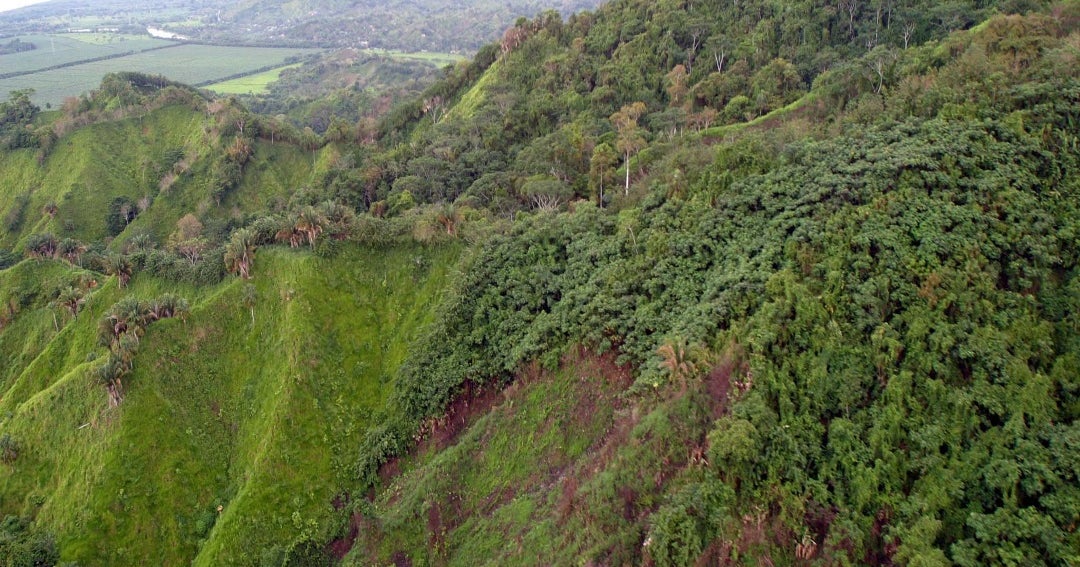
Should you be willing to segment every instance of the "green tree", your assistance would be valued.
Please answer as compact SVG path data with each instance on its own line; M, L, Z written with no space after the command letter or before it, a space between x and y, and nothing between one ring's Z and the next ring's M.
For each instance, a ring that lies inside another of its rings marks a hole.
M31 235L28 239L26 245L26 251L29 256L33 258L43 258L56 259L59 248L59 241L52 233L43 233Z
M614 149L608 143L600 143L595 147L590 161L589 178L589 185L592 192L596 195L598 206L603 209L605 199L604 192L605 188L614 182L615 176L615 167L617 163L618 157Z
M117 276L119 287L124 289L132 276L134 268L129 258L120 254L110 254L104 258L104 269L107 274Z
M610 116L610 120L617 133L616 147L620 153L624 155L624 166L626 170L624 193L628 196L630 180L630 157L645 146L645 140L643 136L643 130L638 124L638 120L646 110L645 104L639 101L626 105Z
M237 273L242 279L250 279L250 272L254 259L256 247L256 240L254 232L247 227L234 232L225 246L224 259L227 270L231 273Z

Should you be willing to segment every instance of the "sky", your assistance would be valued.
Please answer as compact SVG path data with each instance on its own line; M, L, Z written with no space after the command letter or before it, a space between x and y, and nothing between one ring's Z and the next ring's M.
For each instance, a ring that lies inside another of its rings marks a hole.
M11 10L33 4L42 2L47 0L0 0L0 12Z

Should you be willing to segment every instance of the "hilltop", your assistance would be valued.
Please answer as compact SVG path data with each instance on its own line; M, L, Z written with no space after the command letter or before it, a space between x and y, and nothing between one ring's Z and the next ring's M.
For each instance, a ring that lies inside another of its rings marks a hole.
M520 21L414 98L403 99L381 116L335 121L322 136L156 77L115 74L77 104L50 115L16 96L2 108L0 171L0 357L0 508L6 515L0 545L12 563L259 565L578 564L1073 564L1079 560L1078 405L1080 168L1080 5L1073 3L834 4L615 1L565 19L553 11Z

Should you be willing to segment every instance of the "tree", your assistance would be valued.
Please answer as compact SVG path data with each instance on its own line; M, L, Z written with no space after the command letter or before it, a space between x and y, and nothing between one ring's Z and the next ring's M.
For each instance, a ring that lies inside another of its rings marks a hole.
M82 289L73 286L69 286L59 292L56 301L57 305L69 311L73 318L77 318L79 310L86 300Z
M564 200L568 199L572 194L571 189L564 183L552 177L546 176L534 176L525 181L521 191L523 195L530 199L534 206L541 211L549 212L557 210Z
M29 256L33 258L48 258L52 259L56 258L59 248L59 242L53 234L49 233L35 234L29 237L26 246L26 251Z
M176 230L169 236L168 245L178 254L189 260L192 265L197 263L208 246L207 240L202 237L203 225L194 215L189 213L180 218L176 224Z
M614 181L615 167L618 159L614 149L608 143L602 143L597 145L594 149L590 163L589 176L589 182L590 188L594 190L597 196L598 207L603 208L604 204L604 188Z
M136 203L130 198L126 196L122 196L114 198L110 204L106 218L106 225L110 234L114 236L120 234L136 217L139 211Z
M643 136L643 131L637 122L646 109L645 104L639 101L624 106L618 111L610 116L610 120L617 132L616 148L624 155L624 165L626 169L626 178L624 192L628 196L630 177L630 157L645 146L645 140Z
M117 276L119 287L125 288L133 273L133 266L128 258L119 254L112 254L104 258L104 269L107 274Z
M225 247L224 260L227 270L231 273L236 273L244 279L250 279L250 270L253 263L256 246L255 233L249 228L242 228L233 233Z
M674 67L665 77L671 106L678 107L684 104L688 90L687 83L689 76L686 69L683 65L679 64Z

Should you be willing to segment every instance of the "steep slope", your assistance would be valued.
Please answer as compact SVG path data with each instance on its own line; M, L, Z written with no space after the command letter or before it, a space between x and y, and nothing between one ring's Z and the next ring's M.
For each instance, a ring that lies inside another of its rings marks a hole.
M653 389L678 397L715 396L732 407L683 450L711 463L707 470L676 459L653 482L661 496L622 518L610 509L589 520L613 534L636 525L641 538L612 545L573 527L554 535L544 527L566 521L553 503L590 495L558 476L537 494L507 502L501 489L469 480L497 445L534 433L529 427L478 429L399 483L390 481L354 524L376 535L353 554L355 563L448 561L468 565L498 558L559 564L653 561L663 565L764 560L787 565L810 560L845 563L996 564L1020 559L1061 566L1076 562L1077 472L1070 456L1076 435L1076 380L1066 371L1077 355L1072 305L1077 273L1076 227L1077 7L1074 2L1047 15L1001 16L919 48L878 50L844 63L847 39L829 47L841 60L824 72L811 71L814 88L740 108L716 128L657 129L678 99L672 76L662 93L655 64L640 64L645 81L613 80L605 96L553 90L551 80L586 86L588 63L561 67L610 26L647 25L645 18L573 20L568 30L547 19L521 26L521 37L487 62L485 74L448 94L461 103L415 129L399 161L411 175L395 179L389 197L401 191L433 200L463 197L499 206L498 198L532 199L534 207L585 195L602 173L586 160L589 144L637 145L633 185L609 204L617 215L577 201L570 215L520 217L512 233L489 242L466 277L464 293L402 367L401 387L390 400L396 418L371 433L360 450L361 473L379 486L377 472L434 420L453 418L454 398L464 392L518 380L517 370L538 359L552 366L579 343L614 350L636 367L636 385L624 394L647 405ZM766 51L746 56L754 90L767 94L764 78L780 66ZM469 153L482 147L514 165L476 174ZM645 460L617 463L609 474L638 479L628 487L642 491ZM640 97L638 140L624 138L630 108L616 96ZM526 451L502 456L543 468L546 457ZM733 369L728 387L710 391L706 377ZM810 63L810 55L780 41L769 45ZM679 52L628 50L646 59ZM608 10L645 9L635 2L616 2ZM542 413L542 401L516 411Z
M86 243L99 242L119 236L120 242L139 234L150 234L157 243L164 243L180 217L188 213L198 213L206 224L224 225L249 211L268 208L273 201L286 201L294 190L309 182L315 166L311 155L291 144L274 144L267 140L254 140L251 161L218 205L210 195L215 166L230 139L219 132L220 118L205 110L198 112L184 105L172 105L130 118L93 123L64 136L41 163L36 163L33 149L17 150L0 154L0 210L5 214L5 229L0 231L0 246L11 249L21 248L30 234L50 233ZM119 207L127 207L127 218L116 219Z
M1080 150L1080 4L1005 17L972 2L889 11L884 4L814 12L809 4L618 2L564 22L550 13L520 25L373 128L368 123L323 149L313 135L283 132L224 101L209 105L204 153L111 243L105 256L64 261L37 235L19 232L29 258L0 272L5 369L0 412L0 507L25 519L2 525L34 545L55 533L61 557L87 563L308 564L506 564L1075 564L1078 541L1077 397ZM215 240L199 259L182 256L203 231ZM174 236L162 252L134 233L141 221L150 237Z
M388 377L394 373L415 330L426 322L444 287L456 250L407 248L383 251L352 249L324 259L303 252L267 251L259 254L260 275L249 284L235 280L202 290L138 276L122 294L149 299L165 289L184 295L192 306L186 318L157 322L143 338L120 407L108 407L105 390L89 375L100 350L91 342L98 317L122 295L113 280L94 292L81 315L55 332L48 308L43 306L20 314L23 341L8 340L19 327L4 332L5 360L28 360L8 379L2 406L5 433L19 440L22 451L0 480L5 510L37 516L37 524L57 534L63 557L89 564L207 564L251 563L296 539L324 538L336 494L353 483L352 450L391 388ZM28 261L4 272L8 281L24 271L43 272L53 263Z

